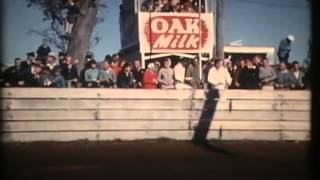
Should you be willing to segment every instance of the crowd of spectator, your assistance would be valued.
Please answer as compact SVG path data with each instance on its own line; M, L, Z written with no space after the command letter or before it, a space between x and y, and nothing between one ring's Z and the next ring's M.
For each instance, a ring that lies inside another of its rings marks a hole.
M205 7L204 0L146 0L142 3L141 7L141 11L146 12L199 12L199 6L201 6L201 12L204 12Z
M158 88L165 89L180 89L203 88L228 89L304 89L308 87L307 77L304 71L301 70L299 63L295 61L291 64L283 62L275 66L271 66L267 58L260 56L256 56L252 58L241 59L233 64L230 59L213 59L208 61L200 68L198 56L192 59L180 58L178 62L173 65L170 58L165 58L158 61L150 62L144 70L139 59L132 62L128 61L116 54L106 56L102 63L97 63L91 54L86 55L84 67L79 70L79 62L75 60L70 56L60 52L57 58L55 53L52 53L49 46L45 42L37 49L37 55L33 52L27 53L27 58L23 62L20 58L16 58L13 66L6 68L1 74L1 87L55 87L59 88L66 87L111 88L137 88L154 89ZM200 80L200 70L203 75Z
M233 64L229 61L215 61L213 68L210 68L208 76L208 80L209 84L215 86L219 89L266 89L270 90L275 89L304 89L309 87L307 76L300 66L298 61L294 61L293 63L289 64L282 62L279 65L271 66L268 59L260 56L256 56L252 59L241 59L238 64Z

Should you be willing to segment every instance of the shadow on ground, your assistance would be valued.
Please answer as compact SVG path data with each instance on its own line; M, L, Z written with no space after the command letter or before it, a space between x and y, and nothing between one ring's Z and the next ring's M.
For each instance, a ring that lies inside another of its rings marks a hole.
M6 179L51 180L57 179L61 180L68 179L86 180L101 179L135 179L139 180L148 179L156 180L171 179L205 179L234 180L263 179L268 180L273 179L290 180L295 179L304 180L307 176L306 143L270 142L222 142L224 146L233 149L241 154L241 157L236 157L226 155L215 148L215 153L206 149L201 146L196 146L189 141L157 140L151 141L136 141L128 142L124 141L112 142L76 142L56 143L52 142L32 143L5 143L5 156L8 163L6 166L8 170Z

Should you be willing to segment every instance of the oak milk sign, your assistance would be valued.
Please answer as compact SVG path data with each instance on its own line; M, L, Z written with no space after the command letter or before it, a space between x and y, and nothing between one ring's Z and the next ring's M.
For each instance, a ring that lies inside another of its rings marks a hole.
M147 53L199 53L199 51L204 52L211 52L213 48L214 44L214 38L213 15L212 13L204 13L200 14L196 13L139 13L139 31L140 51Z

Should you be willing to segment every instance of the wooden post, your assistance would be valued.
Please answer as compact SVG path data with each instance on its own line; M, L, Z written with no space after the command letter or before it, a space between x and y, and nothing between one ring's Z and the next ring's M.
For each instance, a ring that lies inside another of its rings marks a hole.
M140 52L141 54L141 64L143 69L147 68L146 67L145 54L144 52Z
M203 58L202 60L202 55L203 54L199 53L199 57L198 62L199 60L198 64L199 62L199 74L200 78L199 76L200 80L202 80L203 73L202 70L202 66L203 62L202 64Z
M217 5L216 9L217 13L216 13L217 15L216 20L217 18L216 31L217 40L216 45L216 56L220 59L224 59L224 48L223 31L223 22L224 4L224 0L217 0Z
M199 75L201 80L202 78L202 52L201 49L202 51L201 43L202 45L201 40L202 39L201 36L202 34L200 30L199 33L199 52L198 59L199 63L198 61L199 65ZM201 25L202 27L201 22L202 22L201 19L201 12L202 14L201 9L202 11L201 7L202 8L201 0L199 0L198 5L199 9L198 7L199 19L199 26L201 30Z

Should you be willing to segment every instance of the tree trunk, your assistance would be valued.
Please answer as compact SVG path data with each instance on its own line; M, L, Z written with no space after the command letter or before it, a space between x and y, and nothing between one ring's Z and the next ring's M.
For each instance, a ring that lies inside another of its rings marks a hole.
M78 67L79 71L84 67L85 57L85 56L88 51L90 47L90 41L93 31L93 30L97 23L97 14L99 7L99 0L82 0L80 4L80 14L77 19L76 23L75 23L71 34L71 38L68 45L67 52L70 55L75 59L79 60Z
M217 0L217 24L216 28L217 32L216 33L217 39L216 50L216 54L219 59L224 59L224 47L223 30L223 20L224 4L224 0Z

